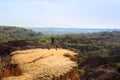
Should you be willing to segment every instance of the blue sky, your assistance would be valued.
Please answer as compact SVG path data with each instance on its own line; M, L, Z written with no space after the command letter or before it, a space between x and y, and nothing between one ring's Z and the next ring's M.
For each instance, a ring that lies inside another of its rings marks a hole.
M0 25L9 25L23 27L67 27L92 28L120 28L120 0L0 0Z

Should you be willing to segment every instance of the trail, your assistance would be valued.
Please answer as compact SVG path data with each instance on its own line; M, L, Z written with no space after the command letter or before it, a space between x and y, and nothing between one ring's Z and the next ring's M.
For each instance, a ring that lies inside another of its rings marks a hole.
M74 68L77 67L77 64L75 60L76 60L76 56L77 54L71 51L63 49L58 49L57 51L54 49L49 49L51 50L46 49L42 49L38 48L39 49L33 49L18 51L16 51L12 53L13 57L12 55L12 63L17 63L22 70L23 74L20 76L13 76L2 79L5 80L51 80L55 77L60 77L62 75L64 76L66 74L72 71L73 71ZM62 80L62 76L61 79L59 80ZM57 78L56 80L58 80ZM67 80L66 78L65 80Z

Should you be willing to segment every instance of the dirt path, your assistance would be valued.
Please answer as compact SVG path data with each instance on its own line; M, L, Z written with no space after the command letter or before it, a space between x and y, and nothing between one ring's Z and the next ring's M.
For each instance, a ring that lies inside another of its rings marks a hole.
M77 63L76 62L71 60L72 59L74 60L76 57L76 53L73 52L68 50L62 49L58 49L57 51L54 49L49 49L51 50L45 49L29 49L31 50L16 51L11 54L13 54L12 61L14 63L20 64L19 65L19 66L22 70L23 74L20 76L15 77L15 76L2 79L4 80L50 80L54 77L59 77L60 75L64 75L69 72L74 68L72 67L76 67L77 65Z

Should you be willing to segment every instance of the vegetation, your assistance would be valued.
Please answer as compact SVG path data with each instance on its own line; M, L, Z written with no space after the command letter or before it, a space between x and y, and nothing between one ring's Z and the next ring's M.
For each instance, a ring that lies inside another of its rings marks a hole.
M22 28L14 27L16 26L11 27L7 26L0 26L0 43L13 40L18 40L23 39L21 40L26 39L35 39L39 36L42 36L43 34L39 32L39 33L34 32L34 31Z
M102 32L98 33L84 34L80 34L68 35L58 36L57 38L60 46L63 46L61 47L66 48L72 50L76 52L80 53L82 54L80 54L83 59L92 55L96 54L101 56L106 57L113 55L119 55L120 51L119 48L120 50L120 32L118 31L114 31L112 32Z
M119 55L120 51L120 31L113 31L111 32L103 32L87 34L74 34L64 35L60 35L56 36L56 39L57 43L56 43L59 47L69 49L74 51L78 53L80 53L81 57L80 56L80 60L83 60L88 57L95 54L105 57L107 57L113 55ZM25 40L23 39L27 40L27 42L33 45L42 47L43 48L47 48L48 44L48 43L42 41L46 40L50 41L50 36L44 36L41 32L37 33L31 30L29 30L22 28L14 27L14 26L12 27L0 26L0 43L12 40L21 40L19 39Z
M103 60L104 61L105 59L105 64L106 64L108 60L110 64L111 62L113 66L114 64L114 68L120 73L120 62L119 58L120 54L120 31L113 31L109 32L101 32L97 33L83 34L75 34L63 35L59 35L55 36L56 38L56 45L58 45L58 47L68 49L76 52L79 53L79 61L77 62L81 63L91 56L96 55L101 57L97 57ZM34 32L34 31L21 28L15 27L0 27L0 43L5 42L11 40L21 40L19 39L25 40L30 44L36 46L38 46L42 48L48 48L50 40L50 36L45 36L41 33L40 32L38 33ZM83 69L79 69L79 72L84 75L84 74L88 74L87 75L91 77L88 80L95 80L93 76L92 78L91 76L95 75L90 71L86 72L87 71ZM116 61L110 62L109 60L113 61L111 60L113 59ZM88 79L84 79L82 80L86 80ZM91 70L93 70L92 68Z
M103 57L107 57L120 55L120 31L113 31L111 32L101 32L97 33L85 34L77 34L61 35L57 35L56 38L56 42L57 40L56 45L57 43L58 47L68 49L76 52L79 53L80 57L79 59L81 63L83 61L88 57L89 57L93 55L98 55ZM42 48L48 48L48 46L49 44L45 42L42 42L42 40L46 40L50 41L50 36L40 36L38 37L28 41L30 44L41 47Z

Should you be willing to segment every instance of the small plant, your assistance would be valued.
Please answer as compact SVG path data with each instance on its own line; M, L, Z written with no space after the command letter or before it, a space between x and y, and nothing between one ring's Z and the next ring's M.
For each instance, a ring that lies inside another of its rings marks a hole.
M120 74L120 62L118 62L117 64L116 62L117 69Z
M81 73L79 74L84 74L86 72L84 71L86 70L82 69L77 70Z
M120 62L117 62L116 64L117 68L120 68Z

